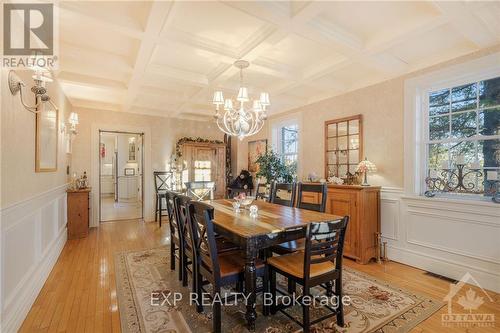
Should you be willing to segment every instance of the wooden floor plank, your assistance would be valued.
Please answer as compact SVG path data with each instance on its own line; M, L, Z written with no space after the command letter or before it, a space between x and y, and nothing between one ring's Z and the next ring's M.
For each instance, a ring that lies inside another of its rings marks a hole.
M100 228L92 228L88 237L80 240L68 240L61 255L29 312L20 330L22 332L120 332L120 322L116 292L116 285L114 267L114 254L118 252L157 247L167 244L168 238L168 227L159 228L156 223L146 223L139 221L119 221L103 223ZM381 264L372 263L367 265L360 265L351 260L345 259L345 265L397 286L441 300L449 292L449 282L429 275L423 271L409 266L393 262L388 262ZM489 291L494 302L486 302L480 309L493 313L497 319L496 328L446 328L441 325L441 315L447 311L445 307L414 328L412 332L498 332L500 328L500 295ZM464 295L469 288L479 293L479 288L472 286L468 286L460 291L460 295Z

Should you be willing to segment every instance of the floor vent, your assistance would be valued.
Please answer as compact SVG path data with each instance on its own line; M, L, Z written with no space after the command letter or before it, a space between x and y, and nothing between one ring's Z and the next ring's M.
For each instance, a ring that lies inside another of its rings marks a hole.
M425 274L429 276L430 276L443 280L450 282L455 284L458 283L458 280L457 280L444 276L430 272L426 272Z

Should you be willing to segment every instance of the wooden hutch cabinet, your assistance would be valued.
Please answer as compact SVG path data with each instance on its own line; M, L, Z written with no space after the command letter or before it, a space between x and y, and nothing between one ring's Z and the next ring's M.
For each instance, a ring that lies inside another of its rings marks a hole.
M184 161L187 168L187 179L182 179L183 182L206 181L215 181L215 198L222 198L225 196L226 186L226 145L223 143L187 142L186 142L181 145L182 159Z
M350 217L345 239L344 250L344 256L351 258L362 264L366 264L373 258L377 258L377 235L380 231L380 187L376 186L344 185L338 185L328 184L328 190L326 212L336 215ZM317 193L304 193L304 201L318 202L319 198Z

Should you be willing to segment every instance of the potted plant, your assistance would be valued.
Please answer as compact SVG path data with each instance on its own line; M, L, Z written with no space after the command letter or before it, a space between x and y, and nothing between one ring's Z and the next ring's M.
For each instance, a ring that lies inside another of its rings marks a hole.
M258 157L256 161L259 166L259 170L256 174L257 178L266 178L266 184L270 184L272 181L276 181L281 182L290 183L294 181L296 170L296 162L288 165L282 161L282 160L273 150L268 150L266 153L262 154Z

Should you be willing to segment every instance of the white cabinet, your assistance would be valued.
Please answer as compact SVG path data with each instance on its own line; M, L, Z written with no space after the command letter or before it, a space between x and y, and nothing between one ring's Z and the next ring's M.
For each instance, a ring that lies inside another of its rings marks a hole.
M118 199L125 200L137 200L138 190L138 177L136 176L122 176L118 177Z
M112 176L101 176L101 193L104 194L113 194L115 190L114 177Z

